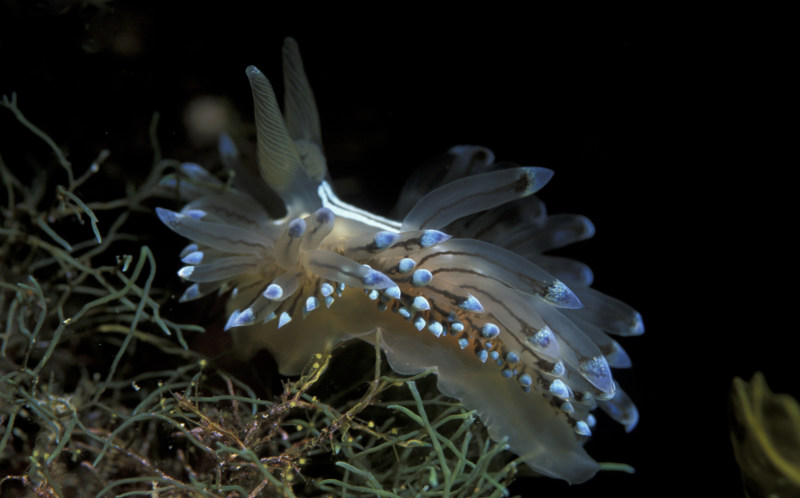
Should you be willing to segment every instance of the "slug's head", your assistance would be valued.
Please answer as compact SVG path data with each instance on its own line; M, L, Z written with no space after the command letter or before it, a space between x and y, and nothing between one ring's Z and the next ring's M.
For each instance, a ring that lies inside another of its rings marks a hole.
M312 212L321 206L317 193L317 187L327 174L326 164L322 146L319 119L313 94L304 71L297 44L293 39L287 38L283 48L285 99L284 105L286 120L282 115L271 83L257 67L251 65L245 70L252 88L257 134L257 155L259 171L264 181L279 195L286 205L290 217Z

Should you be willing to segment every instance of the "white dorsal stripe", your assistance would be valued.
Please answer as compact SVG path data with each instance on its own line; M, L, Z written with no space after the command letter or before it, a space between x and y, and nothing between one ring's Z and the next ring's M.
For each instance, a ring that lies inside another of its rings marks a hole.
M398 221L379 216L346 203L342 201L336 196L328 182L323 180L318 187L317 192L322 202L323 206L329 208L338 217L343 217L349 219L383 230L399 233L402 223Z

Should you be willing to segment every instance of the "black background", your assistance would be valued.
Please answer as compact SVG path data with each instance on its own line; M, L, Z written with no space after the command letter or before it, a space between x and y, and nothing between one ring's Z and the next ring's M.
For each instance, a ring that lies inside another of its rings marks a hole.
M189 148L180 116L190 99L209 94L228 98L246 123L252 119L250 93L243 68L255 63L280 88L280 46L285 35L297 38L319 107L329 167L334 180L355 179L362 188L350 200L370 209L388 209L404 180L421 161L457 143L473 143L491 147L498 159L552 168L557 175L540 194L551 212L585 213L597 226L596 238L561 252L588 262L595 272L595 287L635 306L645 318L646 335L621 341L633 359L634 369L615 374L640 407L640 425L629 435L604 418L586 449L598 460L632 463L636 475L603 473L587 484L569 487L558 482L521 480L513 490L524 495L637 496L660 491L688 495L742 496L729 441L727 402L731 379L763 370L773 390L797 394L794 350L796 290L784 284L796 279L792 233L796 228L792 173L797 161L788 157L789 124L797 115L788 99L788 50L779 12L570 12L557 15L496 8L433 13L401 4L353 12L279 9L262 4L217 3L205 8L194 2L112 2L107 12L79 2L19 2L2 2L0 43L0 94L15 92L26 116L67 147L78 172L104 147L112 151L106 170L128 180L146 175L152 161L146 131L154 110L161 113L159 136L166 157L202 161L209 153ZM0 153L28 137L5 114L0 115ZM169 275L169 257L162 258L162 275ZM160 225L147 231L169 237ZM119 45L121 35L135 43Z

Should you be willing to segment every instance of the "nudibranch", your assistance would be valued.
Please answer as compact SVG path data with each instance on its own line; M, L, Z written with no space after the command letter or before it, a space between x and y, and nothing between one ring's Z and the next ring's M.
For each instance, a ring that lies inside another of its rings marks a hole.
M254 98L259 179L242 168L233 140L224 135L219 142L222 163L236 171L237 185L226 185L197 164L181 164L178 176L167 181L188 203L178 212L156 208L162 223L191 242L182 252L179 276L191 283L179 300L189 301L214 292L229 291L227 329L236 329L238 344L250 353L265 347L272 353L282 374L297 375L315 353L330 351L338 344L354 337L381 346L392 369L402 375L435 369L439 390L475 410L493 439L503 441L536 472L575 483L592 478L599 466L582 448L596 421L591 412L598 406L630 431L639 416L633 403L613 379L611 367L630 367L630 358L610 335L627 336L643 333L642 317L630 307L591 288L592 272L582 263L541 253L592 236L594 227L585 217L573 215L547 216L542 202L532 195L547 183L553 172L541 167L519 167L495 162L492 152L480 146L455 146L406 185L397 208L406 214L400 222L365 211L338 199L328 178L316 106L295 41L287 39L283 48L285 99L283 116L269 81L255 66L246 69ZM276 193L285 210L285 217L274 214Z

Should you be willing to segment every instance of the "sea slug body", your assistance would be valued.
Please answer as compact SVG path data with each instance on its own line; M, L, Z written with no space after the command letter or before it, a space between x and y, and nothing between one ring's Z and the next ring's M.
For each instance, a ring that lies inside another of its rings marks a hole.
M626 305L591 288L592 274L585 264L541 253L592 236L594 228L586 217L571 215L546 216L543 204L533 195L551 179L553 172L541 167L515 167L496 163L490 150L475 146L454 146L425 172L426 181L411 179L402 193L397 208L405 216L397 222L340 201L329 183L316 106L294 39L284 43L285 119L268 79L253 65L246 69L255 102L259 178L247 173L230 138L223 136L219 145L224 165L235 170L240 183L229 187L196 164L182 164L178 175L163 181L188 202L179 212L156 208L162 223L192 242L182 251L179 277L191 282L180 301L193 300L213 292L230 290L228 328L244 351L270 350L283 374L298 374L314 354L331 350L339 343L354 338L379 343L394 371L410 375L434 367L440 391L476 411L494 439L503 440L537 472L576 483L592 478L599 466L582 448L595 421L591 413L598 406L630 431L639 420L635 405L614 380L610 369L630 367L630 358L610 335L627 336L644 333L640 315ZM268 197L277 194L285 209L285 217L270 212Z

